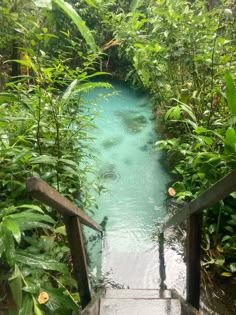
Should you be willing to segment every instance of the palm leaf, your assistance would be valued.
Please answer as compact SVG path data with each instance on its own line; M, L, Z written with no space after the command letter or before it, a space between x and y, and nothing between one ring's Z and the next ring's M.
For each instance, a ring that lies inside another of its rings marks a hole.
M71 18L71 19L77 27L83 37L87 43L94 53L97 51L97 46L95 42L94 38L91 32L87 26L86 27L85 21L81 18L73 7L67 2L63 0L53 0L53 4L54 3L64 11L67 16Z
M72 82L66 90L61 99L62 106L69 100L73 92L77 85L78 81L77 79L73 80Z

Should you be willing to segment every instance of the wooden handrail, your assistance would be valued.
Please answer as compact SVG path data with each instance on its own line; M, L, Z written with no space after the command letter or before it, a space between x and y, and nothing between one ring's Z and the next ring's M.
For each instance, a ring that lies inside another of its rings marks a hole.
M58 211L63 215L63 220L66 228L67 236L70 248L74 271L78 286L78 290L80 295L80 300L82 308L85 308L91 299L91 294L87 263L83 241L83 237L82 233L81 224L82 223L99 232L103 231L102 227L98 224L78 207L41 179L36 177L29 177L26 182L26 188L30 195Z
M29 193L35 198L58 211L63 215L72 216L78 216L81 222L82 223L95 230L101 232L103 231L102 227L98 224L84 212L69 200L62 195L56 190L39 178L35 177L28 177L26 183L26 188Z
M160 238L159 242L161 247L164 236L164 231L173 225L179 224L186 220L187 220L187 249L186 253L187 275L187 302L197 309L199 309L200 295L200 288L201 256L201 245L202 223L202 211L209 208L236 190L236 170L234 170L216 183L200 195L197 199L186 205L183 209L168 220L159 227Z
M159 227L159 233L164 232L165 230L173 225L179 224L188 219L192 214L197 213L209 208L218 202L223 199L236 190L236 169L224 177L204 192L196 199L185 206L181 211L177 213Z

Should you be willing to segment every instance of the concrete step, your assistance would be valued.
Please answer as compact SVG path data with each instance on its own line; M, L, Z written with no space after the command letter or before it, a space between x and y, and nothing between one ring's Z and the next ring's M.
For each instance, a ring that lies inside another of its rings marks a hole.
M179 300L175 299L130 299L126 298L122 299L118 299L112 298L111 299L101 298L100 305L100 315L181 315L181 306Z
M105 290L100 292L89 304L82 312L81 315L181 315L181 305L179 299L173 299L172 294L170 290L158 291L160 290L122 289L112 289L106 288Z
M110 299L114 298L117 299L152 299L167 298L171 298L171 291L169 290L162 290L164 291L149 289L144 289L146 290L140 289L113 289L107 288L105 292L105 298Z

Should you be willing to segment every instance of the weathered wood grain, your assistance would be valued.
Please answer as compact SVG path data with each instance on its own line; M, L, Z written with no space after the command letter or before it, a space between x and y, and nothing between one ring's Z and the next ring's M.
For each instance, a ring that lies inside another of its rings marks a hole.
M80 222L95 230L101 232L103 231L102 227L98 224L84 212L70 201L49 185L45 182L39 178L35 177L29 177L26 182L26 186L27 190L33 197L37 199L56 210L58 210L61 214L69 216L79 216Z
M236 170L234 170L208 189L203 193L196 199L190 203L185 206L182 210L169 219L169 220L159 227L159 232L163 232L172 225L176 225L181 223L193 214L209 208L215 204L219 201L223 199L236 190Z
M64 216L63 220L65 224L66 228L67 236L71 253L72 260L73 264L75 277L77 281L79 294L80 294L80 300L82 308L85 308L88 303L89 303L91 299L90 286L88 274L86 256L84 247L83 242L83 237L80 222L78 216Z

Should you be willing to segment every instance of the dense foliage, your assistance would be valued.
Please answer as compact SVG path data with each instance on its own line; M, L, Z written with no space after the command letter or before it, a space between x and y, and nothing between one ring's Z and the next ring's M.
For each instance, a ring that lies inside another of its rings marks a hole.
M51 19L55 13L46 8L40 9L31 2L31 7L27 6L22 17L17 18L21 1L4 1L4 5L1 9L1 17L6 29L2 43L4 75L2 81L2 92L0 96L0 164L1 168L0 195L0 250L1 310L9 310L9 314L65 314L78 313L78 305L79 299L76 282L72 277L72 268L63 223L58 213L34 201L26 194L25 181L28 176L37 176L43 179L81 207L89 210L94 204L97 185L88 183L88 173L93 171L91 167L92 152L89 148L93 140L89 133L93 125L95 115L94 108L83 101L82 93L97 86L109 86L105 83L91 82L92 78L100 74L94 70L95 61L98 57L97 49L94 38L81 18L71 6L67 6L63 1L55 0L55 11L62 9L57 15L63 16L60 33L61 48L57 42L59 38ZM79 34L78 41L70 37L70 30ZM16 54L14 60L7 61L12 55L12 51ZM72 59L77 50L77 60Z
M94 109L83 102L82 93L97 86L109 86L92 80L106 69L137 87L144 87L151 92L155 106L153 110L155 118L163 117L163 140L157 143L158 147L167 150L175 181L172 186L176 192L176 201L190 201L236 166L236 88L235 84L236 62L236 16L234 1L140 0L127 1L121 0L84 0L80 1L46 0L3 0L0 7L1 38L0 47L0 175L0 278L1 284L0 295L1 307L9 310L9 314L70 314L78 311L79 297L76 293L76 284L71 275L72 268L63 225L60 217L50 209L38 204L27 196L25 190L25 179L32 175L39 176L83 208L90 209L95 201L91 189L100 193L100 187L88 183L88 173L93 171L90 162L93 157L90 150L91 138L89 131L93 127ZM236 273L236 217L235 213L236 195L232 195L204 214L204 263L206 267L215 266L218 273L229 278Z
M159 1L153 2L145 9L135 11L128 14L122 13L116 15L111 12L114 34L121 43L119 52L121 58L126 57L130 62L127 78L137 85L143 84L152 94L156 107L157 117L163 112L166 140L158 141L158 147L167 150L176 180L173 184L176 194L177 200L189 201L194 198L216 181L225 175L236 166L236 88L234 84L236 69L236 46L235 9L233 1L222 1L220 5L209 11L204 0L191 3L185 0L173 1ZM236 239L235 234L236 218L235 213L236 195L232 194L229 198L204 213L204 238L205 266L217 265L220 273L225 276L232 276L236 269Z

